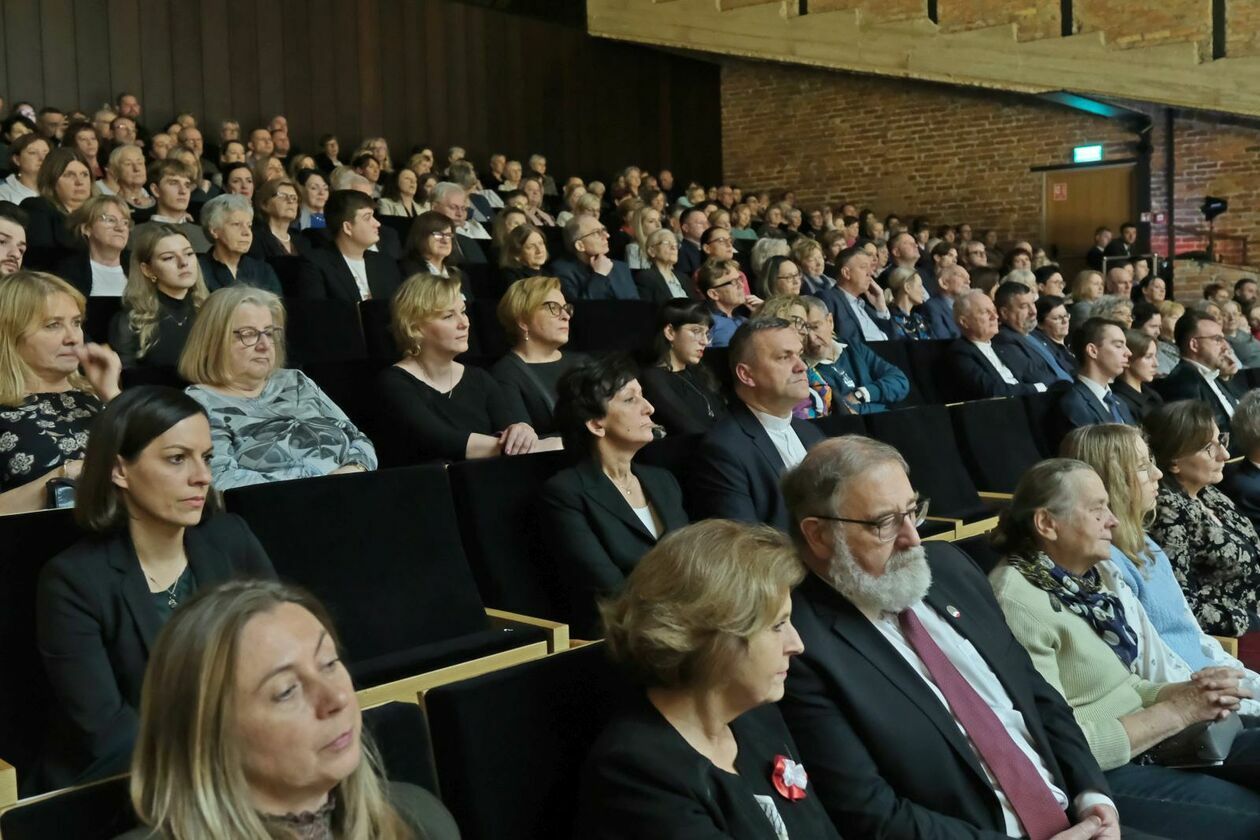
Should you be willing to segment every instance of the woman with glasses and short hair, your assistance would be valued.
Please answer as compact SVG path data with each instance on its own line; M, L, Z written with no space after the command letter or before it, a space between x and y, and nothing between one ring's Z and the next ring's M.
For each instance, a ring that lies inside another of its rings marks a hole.
M299 235L297 222L301 197L298 185L286 176L266 181L256 191L253 197L255 220L253 232L253 243L249 252L252 257L264 260L277 257L296 257L307 253L312 247L307 239Z
M69 217L67 224L74 233L80 237L85 247L71 253L59 262L54 273L66 280L86 297L120 297L126 287L129 258L127 247L132 228L131 208L121 199L111 194L91 197Z
M639 375L645 397L655 408L654 420L670 435L697 434L708 431L726 412L726 404L715 377L701 361L710 342L713 319L709 309L702 302L688 299L675 299L662 304L657 330L648 349L646 363Z
M284 308L278 296L250 286L235 286L212 292L198 314L179 361L179 374L192 384L186 392L207 409L214 443L214 456L211 463L215 486L221 489L305 477L374 470L378 464L373 444L326 394L302 372L284 367Z
M1066 344L1066 339L1071 327L1071 317L1065 298L1053 295L1042 295L1035 303L1037 325L1029 335L1030 339L1038 342L1049 351L1056 361L1065 371L1074 372L1078 366L1077 361Z

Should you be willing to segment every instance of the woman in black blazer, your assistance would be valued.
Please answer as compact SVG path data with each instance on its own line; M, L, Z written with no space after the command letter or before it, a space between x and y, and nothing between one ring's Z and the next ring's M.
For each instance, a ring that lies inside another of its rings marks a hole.
M665 227L649 235L645 242L646 254L652 266L635 272L635 283L641 298L656 303L663 303L679 297L698 299L699 295L691 278L673 271L679 256L679 244L672 231Z
M806 574L786 535L768 526L709 519L668 536L639 563L618 596L602 606L608 650L644 687L617 715L597 740L582 771L576 834L588 840L630 840L634 838L697 838L739 840L833 840L839 837L798 760L800 755L775 705L782 696L790 658L804 649L791 621L791 590Z
M95 424L77 489L76 522L92 535L50 561L41 572L36 599L38 645L52 689L55 706L36 784L47 790L127 772L136 731L144 669L157 634L172 612L198 590L238 576L275 578L273 568L261 546L241 519L225 514L203 519L203 511L211 500L209 459L212 446L208 418L196 402L177 390L150 386L131 389L112 401Z
M715 377L700 363L710 340L713 319L708 307L698 301L681 299L667 302L661 307L660 322L648 351L648 362L639 374L645 396L655 408L654 419L671 435L697 434L707 432L726 412L726 404Z
M625 359L609 357L576 367L559 380L556 419L567 450L585 455L577 464L556 474L544 486L541 498L541 530L570 595L574 632L588 638L596 631L595 599L618 590L627 574L662 535L687 523L678 482L667 470L632 464L635 453L654 438L653 408L643 396L632 367Z

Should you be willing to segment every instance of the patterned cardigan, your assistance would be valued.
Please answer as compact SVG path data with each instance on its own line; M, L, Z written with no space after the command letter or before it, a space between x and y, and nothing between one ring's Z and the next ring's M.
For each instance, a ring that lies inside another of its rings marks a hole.
M1251 522L1239 513L1231 500L1213 486L1205 487L1195 500L1182 490L1161 486L1158 495L1156 520L1149 529L1150 536L1164 548L1189 604L1204 631L1214 635L1236 637L1247 632L1255 619L1260 591L1260 538ZM1213 521L1208 511L1215 515L1219 522Z

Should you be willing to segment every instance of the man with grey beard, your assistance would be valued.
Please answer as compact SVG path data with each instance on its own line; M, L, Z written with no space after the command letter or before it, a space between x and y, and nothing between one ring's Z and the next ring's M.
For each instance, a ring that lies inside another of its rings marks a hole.
M811 784L843 837L972 838L1031 837L1041 840L1119 839L1118 817L1104 777L1064 699L1040 676L1009 630L982 572L963 552L946 542L921 543L917 530L928 508L910 483L906 462L893 447L861 436L843 436L817 445L781 482L792 520L791 534L810 573L793 595L793 620L806 649L792 661L781 708L796 741Z

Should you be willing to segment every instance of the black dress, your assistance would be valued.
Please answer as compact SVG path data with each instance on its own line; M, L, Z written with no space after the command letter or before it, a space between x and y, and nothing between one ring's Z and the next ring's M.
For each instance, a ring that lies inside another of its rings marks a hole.
M527 364L510 350L491 369L491 374L505 389L515 393L526 408L530 423L540 437L556 433L553 414L559 378L569 370L587 361L588 357L581 353L563 351L560 359L554 362Z
M83 459L92 418L103 409L103 404L95 395L82 391L71 391L28 395L18 407L0 406L0 492L11 490L38 478L66 461Z
M464 460L469 436L474 433L492 435L515 423L528 422L528 416L516 392L499 384L485 370L466 365L461 379L448 393L439 392L399 366L390 366L379 375L377 385L382 419L373 437L383 466L407 465L437 459L455 461Z
M1132 415L1140 422L1144 419L1146 415L1162 406L1164 402L1163 398L1149 383L1145 384L1140 393L1134 389L1123 380L1118 378L1111 385L1111 390L1129 409Z
M639 379L645 397L654 407L653 419L672 435L679 435L705 432L726 413L726 405L722 396L701 376L698 366L689 366L678 372L673 372L664 367L654 366L642 369Z
M175 367L191 330L196 310L190 293L182 299L176 299L158 291L159 311L155 340L144 355L140 355L140 335L131 327L128 310L119 311L112 319L109 332L110 343L125 367Z

